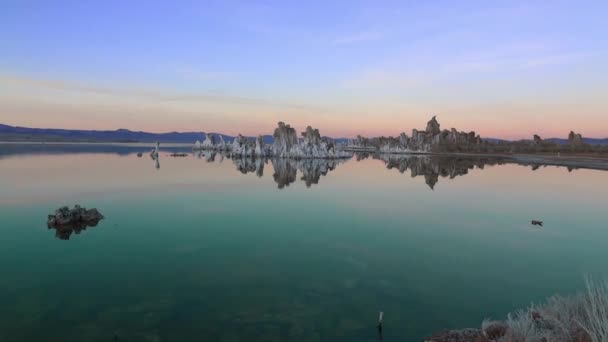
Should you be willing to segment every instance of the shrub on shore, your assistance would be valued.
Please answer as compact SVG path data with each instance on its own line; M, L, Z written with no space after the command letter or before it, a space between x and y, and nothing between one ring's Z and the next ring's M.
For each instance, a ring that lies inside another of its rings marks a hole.
M565 341L596 342L608 342L608 281L602 282L596 282L590 278L586 278L586 291L569 297L556 296L551 297L543 305L533 306L525 310L521 310L509 315L504 323L506 327L504 335L494 340L498 342L538 342L542 341L551 342ZM492 322L486 320L482 324L482 329L488 338L492 338L488 333L488 327Z

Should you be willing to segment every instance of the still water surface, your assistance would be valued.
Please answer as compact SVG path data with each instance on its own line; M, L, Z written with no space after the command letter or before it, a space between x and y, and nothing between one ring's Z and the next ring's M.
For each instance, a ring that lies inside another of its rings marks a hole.
M485 317L502 318L509 312L556 293L568 294L582 288L584 274L608 276L608 172L545 167L533 171L530 167L485 160L361 157L339 163L235 160L208 155L174 158L164 149L157 164L146 155L149 149L139 146L82 146L0 145L0 341L141 341L376 341L377 311L384 311L384 341L417 341L429 333L448 328L477 327ZM46 227L46 216L60 206L76 204L98 208L106 217L98 226L66 235ZM532 218L545 221L542 230L529 225Z

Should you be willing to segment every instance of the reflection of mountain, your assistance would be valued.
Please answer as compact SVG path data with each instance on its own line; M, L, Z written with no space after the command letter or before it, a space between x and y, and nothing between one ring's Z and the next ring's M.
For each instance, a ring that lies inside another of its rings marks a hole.
M385 161L387 169L396 169L401 173L405 173L409 168L411 177L424 176L426 184L432 189L438 181L440 176L444 178L448 177L452 179L456 177L468 174L468 171L476 168L483 169L485 165L495 165L506 163L498 158L486 157L467 157L445 156L397 155L393 154L381 154L372 156L373 158Z

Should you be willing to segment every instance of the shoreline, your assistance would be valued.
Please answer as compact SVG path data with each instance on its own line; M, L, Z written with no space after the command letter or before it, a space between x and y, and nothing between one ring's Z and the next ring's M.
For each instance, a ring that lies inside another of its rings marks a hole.
M567 296L554 295L546 299L544 303L536 305L532 304L528 307L509 313L505 320L494 320L486 319L482 321L479 328L471 328L444 330L423 338L422 342L511 342L516 341L527 342L546 341L583 342L608 341L608 281L596 281L589 277L585 278L586 289Z
M491 158L499 158L506 162L510 162L522 165L539 166L549 166L566 167L570 169L587 169L608 171L608 155L604 155L595 153L583 153L563 154L559 156L552 154L541 153L537 154L527 153L488 153L460 152L453 153L443 152L420 152L398 153L390 153L375 151L368 149L343 149L344 152L379 154L402 156L454 157ZM62 145L105 146L148 147L153 147L155 143L137 142L36 142L0 141L0 146L5 145ZM192 147L192 144L184 143L162 143L163 147Z
M477 153L440 153L379 153L377 154L393 155L397 156L401 155L439 157L461 157L484 158L498 158L510 162L522 165L539 166L551 166L566 167L572 169L584 169L603 170L608 171L608 155L588 154L567 154L559 156L541 153L537 154L523 154Z
M146 147L154 147L155 142L89 142L73 142L75 141L67 142L69 141L63 142L58 141L50 142L44 142L28 141L24 142L16 141L0 141L0 145L81 145L104 146L104 145L111 146L123 146ZM194 144L186 143L161 143L163 147L190 147Z

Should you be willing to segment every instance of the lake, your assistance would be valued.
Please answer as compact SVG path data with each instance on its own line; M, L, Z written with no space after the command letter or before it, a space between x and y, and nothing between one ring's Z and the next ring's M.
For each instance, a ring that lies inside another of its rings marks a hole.
M557 293L568 294L584 288L584 275L608 276L608 172L518 165L485 158L440 158L358 155L346 161L235 160L212 154L198 155L181 146L162 149L158 162L149 158L149 145L82 145L0 144L0 341L377 341L377 312L384 311L384 341L418 341L430 333L449 328L479 327L484 318L504 318L506 314ZM96 226L73 232L46 228L46 217L62 205L96 207L106 217ZM169 157L170 152L188 151L187 157ZM545 221L542 228L529 224L535 219Z

